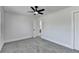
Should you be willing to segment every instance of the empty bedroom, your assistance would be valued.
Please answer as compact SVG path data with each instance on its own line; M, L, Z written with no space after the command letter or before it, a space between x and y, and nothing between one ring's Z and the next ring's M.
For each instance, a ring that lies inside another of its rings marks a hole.
M79 18L79 6L0 6L0 53L79 53L79 20L78 22Z

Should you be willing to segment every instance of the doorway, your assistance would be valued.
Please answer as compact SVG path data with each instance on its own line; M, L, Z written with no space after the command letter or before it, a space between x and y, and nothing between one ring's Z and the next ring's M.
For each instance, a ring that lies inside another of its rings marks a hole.
M73 19L74 29L73 27L74 31L74 35L73 46L74 49L79 50L79 11L77 11L73 13Z
M42 30L42 20L34 20L33 23L33 37L41 36Z

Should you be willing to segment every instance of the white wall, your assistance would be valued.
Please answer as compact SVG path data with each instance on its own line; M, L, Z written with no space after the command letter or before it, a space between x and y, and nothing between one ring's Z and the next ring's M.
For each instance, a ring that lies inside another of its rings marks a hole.
M28 38L33 36L33 22L34 18L32 16L26 15L22 15L9 12L11 13L7 12L5 12L5 41L14 41L19 39Z
M44 21L43 22L43 29L42 36L41 37L48 40L56 43L70 48L73 48L73 23L72 16L72 12L76 10L79 10L79 7L69 7L71 8L67 8L60 11L54 13L48 14L42 17L40 17L40 20Z

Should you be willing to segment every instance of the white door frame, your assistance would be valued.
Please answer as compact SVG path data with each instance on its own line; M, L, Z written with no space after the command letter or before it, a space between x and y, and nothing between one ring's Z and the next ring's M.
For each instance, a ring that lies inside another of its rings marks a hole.
M42 20L39 20L40 24L39 22L40 26L39 36L40 35L41 36L43 28L43 24ZM41 31L41 32L40 33L40 31Z
M75 25L75 17L74 19L75 13L79 13L79 10L75 10L73 11L72 12L72 33L73 45L73 49L75 49L75 38L76 40L75 35L76 34L75 31L76 33L75 27L76 23Z

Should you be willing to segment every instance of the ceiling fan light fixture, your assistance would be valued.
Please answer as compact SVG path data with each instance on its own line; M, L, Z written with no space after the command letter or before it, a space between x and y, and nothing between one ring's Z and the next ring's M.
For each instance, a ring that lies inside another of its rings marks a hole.
M37 15L38 13L39 12L35 12L33 13Z

